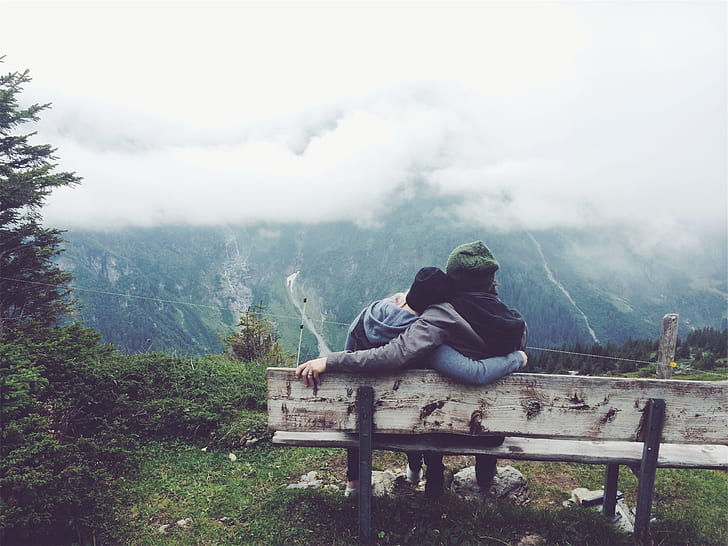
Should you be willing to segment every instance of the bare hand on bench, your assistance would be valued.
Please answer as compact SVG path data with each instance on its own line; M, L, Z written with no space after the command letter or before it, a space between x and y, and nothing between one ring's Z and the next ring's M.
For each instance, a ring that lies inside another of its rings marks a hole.
M311 360L299 365L296 370L295 374L297 378L302 378L304 384L308 387L313 387L318 384L320 384L319 374L325 372L327 359L324 357Z

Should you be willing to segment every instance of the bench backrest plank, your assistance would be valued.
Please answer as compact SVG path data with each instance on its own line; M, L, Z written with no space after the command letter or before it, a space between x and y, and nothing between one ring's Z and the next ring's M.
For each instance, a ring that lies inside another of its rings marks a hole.
M454 382L430 370L409 370L398 375L368 376L339 373L325 373L317 389L307 388L296 378L291 368L268 368L268 428L278 431L332 431L353 432L357 431L356 390L358 386L373 386L375 409L374 424L376 433L404 434L447 433L480 435L503 434L511 436L597 440L642 441L644 411L650 398L663 398L668 402L661 441L671 443L728 444L728 382L711 382L531 374L512 374L488 386L471 386Z

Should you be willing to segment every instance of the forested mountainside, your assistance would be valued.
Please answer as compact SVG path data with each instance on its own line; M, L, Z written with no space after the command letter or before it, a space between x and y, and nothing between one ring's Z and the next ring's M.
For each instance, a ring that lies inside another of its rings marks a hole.
M227 335L239 319L240 312L252 304L262 304L279 327L284 348L296 352L303 308L308 319L301 358L318 353L321 347L309 330L315 328L333 351L342 347L347 325L367 302L407 288L417 270L424 265L444 266L450 249L463 242L482 238L493 251L502 266L497 275L502 300L521 311L529 323L531 347L545 347L577 343L621 343L627 339L658 338L663 315L672 312L680 313L681 337L694 328L710 327L720 329L726 326L727 288L725 243L719 252L672 255L666 251L667 260L632 252L616 234L575 231L558 231L496 233L459 224L438 215L436 205L426 208L405 207L383 219L381 225L363 228L348 222L313 224L268 224L210 227L173 227L108 231L73 231L66 233L67 244L60 265L75 276L75 294L82 306L78 318L102 333L105 340L128 352L169 351L189 355L220 351L219 335Z

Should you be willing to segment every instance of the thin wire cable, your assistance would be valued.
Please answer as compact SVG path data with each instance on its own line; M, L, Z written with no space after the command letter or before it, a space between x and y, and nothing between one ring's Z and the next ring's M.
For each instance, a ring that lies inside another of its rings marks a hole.
M229 312L230 308L226 307L209 305L192 302L176 300L171 300L155 297L143 296L127 293L114 292L101 290L84 288L72 286L72 291L85 292L127 298L177 305L185 305L205 308ZM0 276L0 280L6 280L21 283L43 286L56 287L57 285L49 283L16 279ZM299 321L301 317L269 314L271 318ZM349 323L338 322L324 319L319 322L349 327Z
M127 293L118 293L100 290L84 288L80 288L73 286L72 289L74 291L87 292L106 295L151 301L162 303L185 305L215 309L224 309L224 308L191 302L168 300L160 298L136 295ZM54 287L58 285L55 284L24 280L5 277L0 277L0 280L6 280L27 284Z
M176 305L185 305L210 309L229 311L229 308L175 300L167 300L167 299L123 293L76 287L71 287L74 291L95 293L97 294L136 299ZM538 347L527 346L526 349L548 352L567 354L592 358L598 358L617 361L641 363L644 364L656 364L652 361L639 360L601 355L554 349L550 349ZM22 283L53 287L58 286L53 284L11 278L0 276L0 280L5 280ZM302 316L298 317L271 314L270 317L275 319L296 320L303 320L303 311ZM349 327L349 323L326 320L319 321L323 323ZM299 346L299 359L300 357L300 344Z
M640 363L647 364L655 364L655 362L625 358L618 357L614 357L603 355L598 355L587 353L583 353L563 350L526 346L527 349L558 353L574 355L579 356L584 356L592 358L597 358L621 361Z

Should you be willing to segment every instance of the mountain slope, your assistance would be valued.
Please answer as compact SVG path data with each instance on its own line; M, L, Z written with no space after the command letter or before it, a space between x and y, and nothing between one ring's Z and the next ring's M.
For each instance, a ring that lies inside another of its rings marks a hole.
M429 208L403 207L375 226L363 228L348 222L314 224L265 224L243 226L130 229L108 232L75 231L67 233L67 250L60 263L75 276L76 295L83 306L79 316L88 325L101 331L105 339L130 352L161 350L192 354L220 351L219 334L227 334L238 319L239 313L252 303L262 303L279 326L284 347L296 353L302 317L287 290L286 279L296 272L296 297L306 298L305 312L334 351L343 345L347 325L367 302L407 288L417 270L424 265L444 266L450 250L459 243L477 239L485 240L502 265L498 277L501 299L522 312L529 322L531 347L542 347L592 341L620 343L628 338L657 338L664 313L676 312L681 315L681 333L692 327L723 327L726 317L726 287L725 256L682 255L679 263L643 256L629 250L618 237L584 231L494 233L457 223L444 216L433 202ZM307 327L303 340L301 359L318 354L318 343Z

